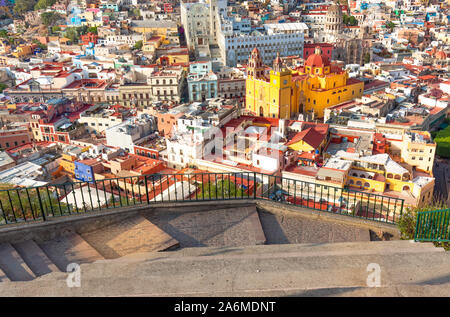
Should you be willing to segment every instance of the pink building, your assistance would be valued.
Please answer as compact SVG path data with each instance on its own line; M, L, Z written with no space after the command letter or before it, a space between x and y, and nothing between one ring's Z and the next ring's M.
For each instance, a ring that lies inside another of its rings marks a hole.
M333 45L328 43L305 43L304 46L303 54L303 58L306 60L309 56L315 53L315 49L316 47L320 47L322 51L322 56L324 56L329 60L331 61L332 59Z

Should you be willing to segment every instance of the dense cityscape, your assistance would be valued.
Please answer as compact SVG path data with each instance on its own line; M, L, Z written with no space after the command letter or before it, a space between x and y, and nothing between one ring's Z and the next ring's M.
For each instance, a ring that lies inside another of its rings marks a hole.
M402 211L429 206L450 207L450 28L450 3L443 0L256 0L252 1L224 0L176 1L172 0L5 0L0 7L0 174L1 224L34 218L39 204L43 219L58 210L98 209L144 201L184 200L220 198L242 197L265 198L303 207L397 223ZM33 208L34 190L36 186L39 203Z

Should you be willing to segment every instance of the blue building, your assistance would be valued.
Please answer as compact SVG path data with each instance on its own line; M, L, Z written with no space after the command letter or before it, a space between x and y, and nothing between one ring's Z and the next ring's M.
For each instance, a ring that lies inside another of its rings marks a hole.
M87 164L88 162L83 163L83 161L75 161L75 178L82 181L91 182L94 180L94 169L92 165L91 164Z
M109 9L115 11L113 12L118 12L119 10L119 5L116 3L104 3L106 4L102 4L102 10L104 10Z
M201 102L207 99L212 98L217 98L218 94L218 89L217 76L212 70L212 65L211 61L206 61L204 62L197 62L190 64L189 72L187 80L188 85L189 97L189 101L196 101Z

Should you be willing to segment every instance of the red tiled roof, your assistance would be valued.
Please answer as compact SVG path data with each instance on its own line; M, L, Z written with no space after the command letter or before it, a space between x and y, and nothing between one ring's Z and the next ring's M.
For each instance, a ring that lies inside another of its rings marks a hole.
M323 140L325 136L313 128L309 128L297 133L292 139L292 140L287 143L287 145L291 145L296 143L300 141L303 141L311 146L311 147L316 148L320 145Z

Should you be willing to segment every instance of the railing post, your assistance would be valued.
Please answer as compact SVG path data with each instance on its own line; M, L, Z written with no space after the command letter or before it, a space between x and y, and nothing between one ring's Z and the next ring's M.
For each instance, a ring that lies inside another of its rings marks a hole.
M400 212L400 216L401 218L402 214L404 206L404 199L402 199Z
M414 236L414 241L417 241L418 233L419 224L420 218L420 212L418 212L417 215L416 220L416 224Z
M147 204L150 204L149 195L148 188L147 175L144 175L145 183L146 192Z
M39 189L40 188L36 187L37 194L40 207L43 219L43 221L46 221L46 217L45 212L43 208L43 206L40 194Z
M257 197L257 191L256 193L257 189L256 176L256 172L254 172L254 176L252 177L254 177L253 181L254 185L254 199L258 198Z

